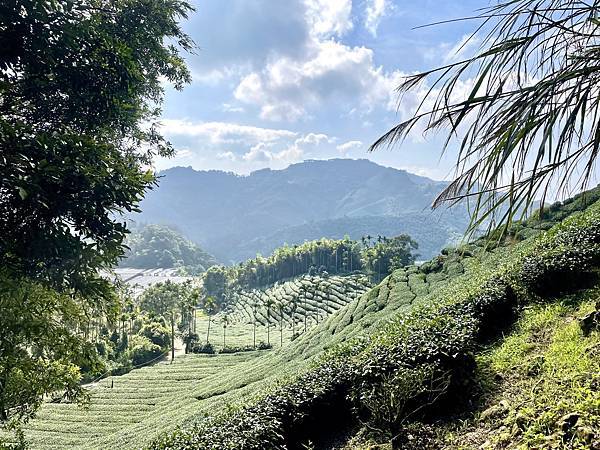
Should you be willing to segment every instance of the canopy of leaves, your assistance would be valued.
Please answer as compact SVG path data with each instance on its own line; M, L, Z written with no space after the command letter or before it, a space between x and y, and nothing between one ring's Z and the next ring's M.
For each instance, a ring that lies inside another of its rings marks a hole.
M192 44L176 22L191 10L185 1L159 0L109 0L58 1L8 0L0 6L0 89L0 264L60 287L92 292L98 288L97 269L115 264L122 251L121 244L126 232L124 223L118 223L118 215L135 209L145 190L153 185L155 178L146 168L154 155L168 155L173 151L150 123L157 118L163 91L160 80L164 77L178 87L191 79L177 48L190 49Z
M0 423L8 418L17 419L26 419L34 413L46 393L58 393L59 397L70 399L81 396L83 392L79 384L80 378L80 367L92 368L97 362L95 350L91 344L81 339L77 329L86 330L87 318L79 300L65 294L61 294L25 279L16 279L6 275L5 271L0 271L0 278L0 361Z
M418 248L418 244L408 235L400 235L390 239L379 236L375 244L371 247L367 247L363 252L362 261L366 271L371 274L377 274L378 280L392 272L394 270L410 264L414 263L416 255L412 252Z
M162 316L174 322L177 317L183 318L188 316L188 311L197 303L198 295L190 282L175 283L168 280L153 285L144 291L140 299L140 307L142 311L148 312L158 316Z
M159 113L165 79L179 89L191 78L179 52L192 49L193 44L177 23L192 9L185 0L7 0L0 3L0 203L0 259L2 291L0 358L0 387L2 419L13 412L15 418L28 416L46 394L63 388L67 396L79 396L78 369L93 363L94 355L88 351L84 331L89 318L114 313L118 305L110 282L99 277L100 270L112 267L123 253L122 243L127 231L124 223L119 222L120 214L135 210L145 191L155 184L155 175L147 169L155 155L169 156L173 150L152 125Z

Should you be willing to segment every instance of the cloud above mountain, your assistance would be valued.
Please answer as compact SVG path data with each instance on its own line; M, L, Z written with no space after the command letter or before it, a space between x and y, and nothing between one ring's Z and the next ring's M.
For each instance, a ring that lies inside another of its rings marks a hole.
M284 2L265 0L195 0L196 11L183 26L198 44L199 50L188 58L193 81L181 94L167 85L162 125L164 133L179 150L175 159L157 161L158 168L184 164L200 169L216 168L244 173L263 167L281 168L285 164L305 159L329 158L341 153L351 157L365 157L368 145L389 128L412 113L427 91L427 84L398 103L396 88L404 76L426 68L434 62L442 62L464 39L466 29L455 27L449 32L413 31L414 26L450 12L472 11L476 1L439 3L432 0L415 1L383 0L291 0ZM437 141L427 142L417 133L407 144L408 151L367 155L375 161L397 167L408 166L436 170L439 165L439 146ZM360 142L364 145L343 145L349 142Z

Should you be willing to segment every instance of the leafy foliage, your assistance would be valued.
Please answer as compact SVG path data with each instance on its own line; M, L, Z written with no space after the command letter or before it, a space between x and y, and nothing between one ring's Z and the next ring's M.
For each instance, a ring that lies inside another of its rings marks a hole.
M184 0L109 0L55 1L7 0L0 7L0 158L0 265L2 269L2 337L0 357L0 420L29 417L44 396L62 390L68 399L82 395L77 367L91 369L97 361L85 331L93 318L104 317L114 320L119 305L110 282L100 277L100 271L114 266L123 252L122 243L127 231L120 215L135 210L144 193L155 184L155 175L146 169L155 155L168 156L173 150L151 123L158 117L164 78L179 88L191 79L179 51L192 50L192 43L177 23L192 9Z
M204 251L194 243L186 239L174 230L165 226L155 225L147 225L135 231L128 236L126 243L129 248L121 265L136 268L179 268L187 274L196 275L201 273L211 266L215 265L216 261L213 256Z
M444 127L449 129L446 147L457 135L459 148L456 179L440 194L435 204L475 196L472 227L476 228L493 214L508 226L516 214L527 211L540 192L544 199L549 189L568 191L578 185L585 188L593 173L600 146L598 122L597 67L598 4L567 0L506 0L482 9L474 18L481 22L468 40L473 40L476 34L483 37L481 46L472 57L406 78L399 88L402 93L414 89L425 79L433 79L419 108L411 118L395 126L373 144L371 150L400 141L420 123L424 123L426 131L434 131ZM469 77L473 81L464 97L455 93Z
M375 240L369 236L363 238L361 243L351 240L347 236L341 240L322 239L292 246L286 245L277 249L267 258L260 256L231 267L219 266L211 267L202 277L204 296L214 298L221 309L225 308L243 291L249 292L257 288L264 288L285 280L305 275L313 276L317 274L348 274L356 272L369 271L377 281L388 274L394 269L413 263L415 258L414 250L419 246L408 235L401 235L390 239L380 236Z
M79 384L81 376L79 366L93 367L99 363L92 345L81 339L77 332L77 327L85 327L87 319L79 302L68 295L59 293L27 279L15 279L2 271L0 275L0 289L3 293L0 299L0 379L0 420L5 421L10 418L18 420L27 419L32 416L46 394L56 395L65 399L85 398L84 391Z

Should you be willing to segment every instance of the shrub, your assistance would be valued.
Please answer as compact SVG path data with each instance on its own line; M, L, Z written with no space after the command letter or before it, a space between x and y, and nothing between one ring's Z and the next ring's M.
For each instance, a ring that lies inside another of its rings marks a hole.
M272 344L264 342L265 341L260 341L256 348L259 350L265 350L272 349Z
M211 343L205 343L201 344L197 344L192 347L192 353L201 354L215 354L215 350Z
M158 346L162 349L166 349L170 347L171 335L169 330L165 326L158 322L151 322L143 325L138 334L148 339L154 344Z
M163 352L162 348L146 337L142 336L133 336L130 342L130 347L127 352L129 358L134 366L144 364L159 357Z

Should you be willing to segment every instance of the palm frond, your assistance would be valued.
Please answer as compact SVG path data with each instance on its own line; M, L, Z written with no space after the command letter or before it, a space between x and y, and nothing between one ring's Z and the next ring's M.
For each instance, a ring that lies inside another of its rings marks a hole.
M397 89L400 94L405 94L428 82L429 88L413 116L404 120L379 138L369 149L389 147L402 142L420 124L424 125L425 133L447 129L443 152L456 142L458 149L455 178L433 203L433 207L468 199L473 207L470 232L483 223L503 223L511 220L516 212L525 210L551 193L565 192L575 187L583 189L592 181L600 148L600 1L589 2L572 0L505 0L495 5L481 10L478 15L463 20L481 20L476 32L484 33L479 51L472 57L405 78ZM471 87L464 98L456 99L456 89L466 80L471 80ZM425 111L423 105L434 105Z

